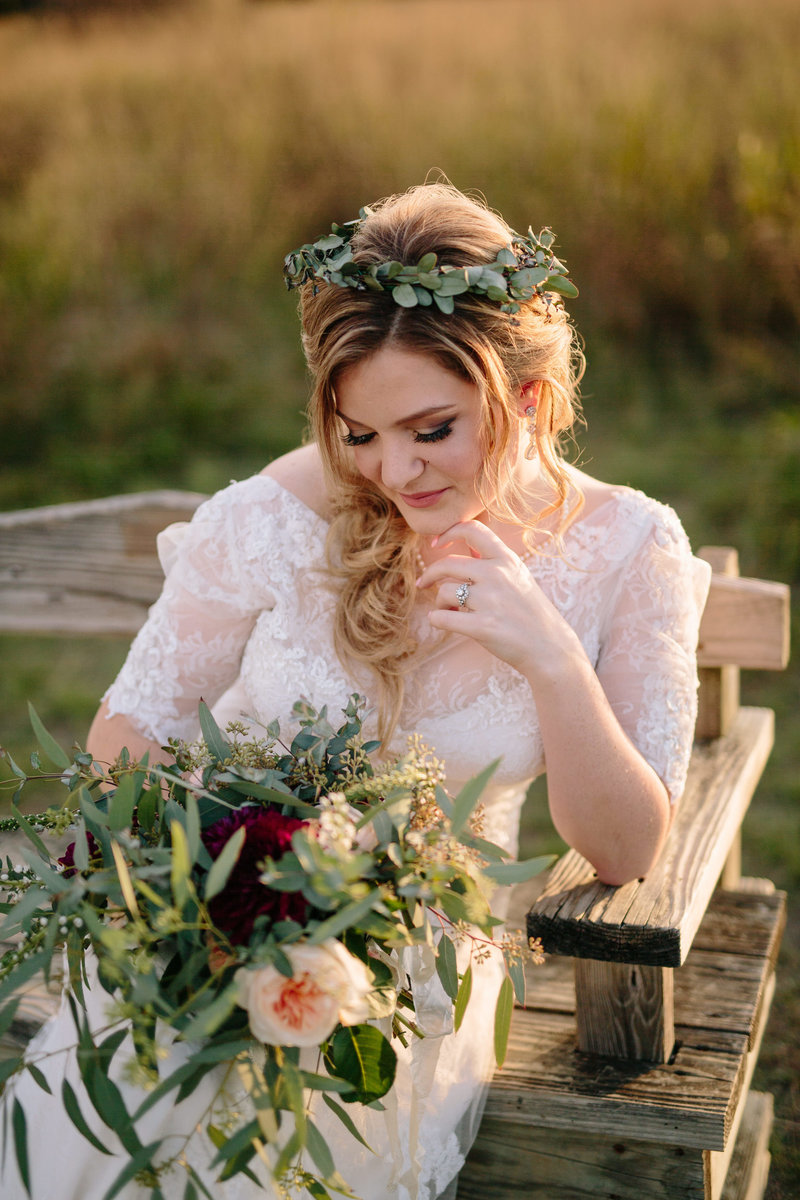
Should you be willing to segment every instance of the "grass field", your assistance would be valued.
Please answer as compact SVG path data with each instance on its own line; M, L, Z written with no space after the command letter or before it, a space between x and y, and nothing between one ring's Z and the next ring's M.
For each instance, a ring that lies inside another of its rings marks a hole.
M284 0L188 0L126 18L121 12L80 19L8 17L0 27L0 509L162 486L210 490L250 472L298 441L306 389L293 305L279 278L283 254L371 200L443 170L459 187L481 191L517 227L552 225L582 294L573 307L588 353L582 462L598 476L632 484L676 506L695 545L717 541L739 547L743 572L800 585L800 95L800 9L795 0L603 0ZM1 638L0 739L22 760L31 748L24 708L29 698L63 741L80 737L125 651L120 645ZM779 678L747 678L746 699L777 707L779 743L747 825L746 869L800 894L798 667ZM795 1200L800 1190L800 920L793 897L776 1001L757 1080L777 1093L777 1122L769 1200ZM551 840L538 799L532 802L526 837L538 846Z

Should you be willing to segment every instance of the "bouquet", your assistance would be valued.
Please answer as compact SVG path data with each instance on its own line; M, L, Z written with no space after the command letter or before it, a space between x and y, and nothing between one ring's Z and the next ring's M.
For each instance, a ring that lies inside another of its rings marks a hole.
M480 795L496 763L450 798L434 753L413 737L404 756L376 761L377 743L362 740L363 698L353 695L338 729L302 700L294 706L300 730L288 746L276 721L263 728L263 738L235 722L223 733L204 704L200 706L201 741L169 743L173 765L132 762L126 750L107 770L78 748L68 757L30 710L37 737L67 795L62 806L25 817L16 805L29 776L4 752L16 789L10 818L0 824L28 836L24 865L7 859L0 872L0 938L17 940L0 961L0 1034L13 1022L20 988L41 971L48 977L64 956L82 1093L63 1080L61 1101L73 1125L99 1150L108 1152L84 1114L87 1105L119 1136L128 1158L105 1200L134 1180L161 1198L159 1180L177 1165L187 1173L186 1196L214 1198L207 1181L243 1173L266 1190L304 1186L315 1197L352 1193L338 1174L332 1153L310 1112L315 1093L353 1137L363 1140L351 1116L352 1106L378 1106L394 1082L398 1046L420 1035L405 955L428 947L458 1030L471 995L473 961L496 949L506 964L494 1018L497 1064L504 1060L514 996L524 1002L524 946L518 938L494 935L499 923L489 907L493 887L530 878L550 861L515 862L481 834ZM211 1161L198 1163L193 1142L183 1154L169 1153L159 1137L142 1140L136 1124L166 1096L180 1104L205 1082L223 1098L232 1073L250 1101L239 1112L210 1104L204 1126ZM35 1049L0 1062L0 1086L24 1070L50 1091ZM30 1193L26 1114L14 1097L12 1122L19 1173ZM92 1021L87 1009L86 983L108 995L103 1022ZM145 1099L131 1112L120 1075L144 1086ZM71 832L75 838L57 859L43 835ZM460 970L456 947L467 944L469 962ZM47 775L35 753L36 779Z

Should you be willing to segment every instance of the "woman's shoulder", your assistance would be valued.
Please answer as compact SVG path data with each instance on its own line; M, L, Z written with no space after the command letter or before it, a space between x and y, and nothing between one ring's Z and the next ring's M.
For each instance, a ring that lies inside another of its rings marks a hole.
M680 521L675 512L670 506L647 495L643 492L628 485L607 483L575 468L570 468L571 480L583 499L579 515L579 521L607 516L610 521L622 519L621 513L627 518L635 512L643 522L680 527Z
M688 551L689 543L681 522L675 511L669 505L657 500L630 486L606 483L572 467L570 473L574 484L583 498L583 502L570 529L603 532L607 550L615 549L614 557L630 554L644 543L653 541L661 545L671 543L680 545L682 551Z
M317 446L312 443L293 450L270 463L261 473L260 478L267 478L272 480L324 520L328 520L330 516L330 503L324 476L324 470Z

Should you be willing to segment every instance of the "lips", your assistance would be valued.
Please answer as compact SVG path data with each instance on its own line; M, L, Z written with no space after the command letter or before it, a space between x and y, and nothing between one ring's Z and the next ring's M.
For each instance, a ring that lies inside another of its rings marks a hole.
M449 489L444 488L430 492L422 492L410 495L406 494L400 494L400 499L406 504L412 507L421 508L428 507L436 503L441 496Z

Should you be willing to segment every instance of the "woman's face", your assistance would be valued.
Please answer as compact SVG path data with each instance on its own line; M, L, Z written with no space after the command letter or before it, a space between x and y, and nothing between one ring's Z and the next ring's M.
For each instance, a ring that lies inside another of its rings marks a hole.
M396 347L386 347L343 373L336 387L337 411L343 423L343 440L352 447L356 468L394 503L412 530L431 537L460 521L480 518L484 510L474 487L481 467L480 435L481 419L478 387L446 369L428 355Z

